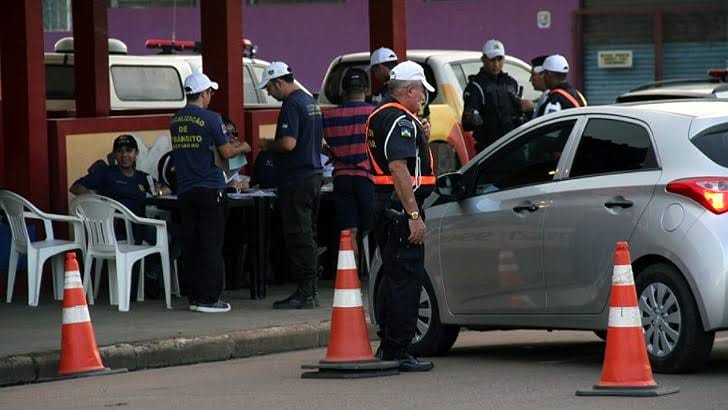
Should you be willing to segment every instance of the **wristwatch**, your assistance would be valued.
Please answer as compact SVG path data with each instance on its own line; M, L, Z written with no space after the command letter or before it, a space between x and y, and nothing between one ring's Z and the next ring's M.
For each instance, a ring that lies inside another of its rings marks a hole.
M408 218L411 220L415 220L419 219L419 213L418 211L414 211L410 213L408 213Z

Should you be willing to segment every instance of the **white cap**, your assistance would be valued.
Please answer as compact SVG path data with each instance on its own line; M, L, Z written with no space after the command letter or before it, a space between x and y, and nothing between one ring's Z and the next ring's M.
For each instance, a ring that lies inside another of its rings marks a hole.
M390 80L416 81L420 81L427 90L431 92L435 91L434 87L427 82L423 68L418 64L412 61L405 61L395 66L390 72Z
M542 65L540 66L534 66L532 67L533 71L535 74L539 74L543 73L544 69Z
M498 40L494 39L489 39L491 40L486 41L483 47L483 53L488 59L492 59L499 56L505 57L505 50L502 42Z
M292 73L291 69L286 63L278 61L274 61L268 65L263 73L259 89L264 89L269 81Z
M195 72L186 77L184 84L185 94L196 94L206 90L210 88L217 90L219 86L217 82L211 81L209 77L201 72Z
M388 48L382 47L372 52L370 60L370 67L375 65L380 64L387 62L394 61L396 62L398 58L395 52Z
M564 56L556 54L557 55L552 55L546 58L544 62L542 67L544 71L547 71L561 73L569 73L569 67L568 62Z

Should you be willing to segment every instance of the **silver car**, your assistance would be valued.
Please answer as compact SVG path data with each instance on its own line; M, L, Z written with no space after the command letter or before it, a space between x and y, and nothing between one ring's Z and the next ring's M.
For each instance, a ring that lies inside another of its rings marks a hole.
M461 327L476 330L525 328L593 330L603 338L606 334L615 242L629 241L646 345L653 368L660 372L683 372L697 369L709 357L716 330L728 328L728 214L728 131L728 101L703 100L658 102L567 110L531 121L506 135L459 170L438 178L438 197L427 212L426 268L428 280L422 292L418 329L412 348L415 353L424 355L443 354L451 348ZM368 285L375 304L378 282L375 272Z

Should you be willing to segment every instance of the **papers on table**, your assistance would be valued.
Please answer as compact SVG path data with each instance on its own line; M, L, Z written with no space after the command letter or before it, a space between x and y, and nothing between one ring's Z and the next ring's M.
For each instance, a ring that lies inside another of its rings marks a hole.
M276 192L269 190L249 190L251 191L246 191L238 193L229 193L227 194L229 198L236 199L248 197L276 197Z

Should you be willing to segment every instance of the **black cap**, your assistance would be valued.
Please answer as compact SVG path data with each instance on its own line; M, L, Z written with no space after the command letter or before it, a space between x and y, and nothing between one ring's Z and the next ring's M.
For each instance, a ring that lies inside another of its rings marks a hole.
M118 136L114 141L113 146L113 151L117 151L120 147L126 147L134 149L138 151L138 146L136 140L133 136L126 134Z
M351 68L346 71L342 80L342 87L345 92L360 91L366 91L369 86L367 74L364 70L356 68Z
M542 55L537 57L536 57L531 60L531 66L533 67L542 66L545 60L548 56L546 55Z

